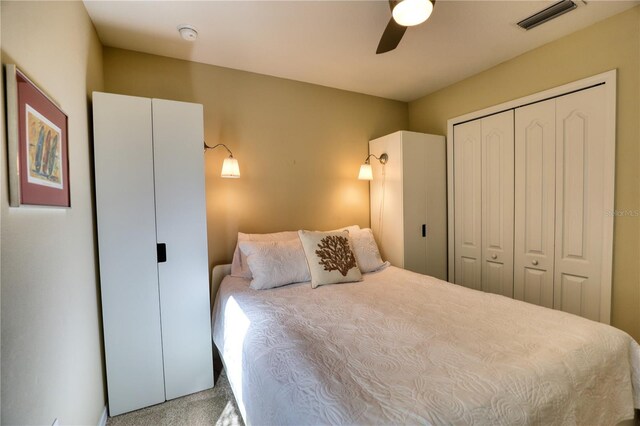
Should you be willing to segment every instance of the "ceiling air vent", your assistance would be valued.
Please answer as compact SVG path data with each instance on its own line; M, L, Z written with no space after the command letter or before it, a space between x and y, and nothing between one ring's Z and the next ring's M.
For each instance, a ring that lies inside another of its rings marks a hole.
M517 23L517 25L526 30L529 30L533 28L557 17L576 8L578 6L571 0L562 0L529 17Z

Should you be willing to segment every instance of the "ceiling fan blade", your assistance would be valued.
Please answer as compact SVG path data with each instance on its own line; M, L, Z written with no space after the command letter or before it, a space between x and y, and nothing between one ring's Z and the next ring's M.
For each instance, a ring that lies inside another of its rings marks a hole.
M393 50L397 47L403 36L407 28L396 23L394 19L391 18L383 33L375 54L381 54Z

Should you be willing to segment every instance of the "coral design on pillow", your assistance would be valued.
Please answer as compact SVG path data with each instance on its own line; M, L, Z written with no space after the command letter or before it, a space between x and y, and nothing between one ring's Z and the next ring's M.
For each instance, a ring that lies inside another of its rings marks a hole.
M350 247L348 238L336 235L332 235L323 238L318 245L319 250L315 250L315 254L321 259L318 263L323 266L325 271L331 271L336 270L340 272L342 276L346 276L349 270L357 266L354 254Z

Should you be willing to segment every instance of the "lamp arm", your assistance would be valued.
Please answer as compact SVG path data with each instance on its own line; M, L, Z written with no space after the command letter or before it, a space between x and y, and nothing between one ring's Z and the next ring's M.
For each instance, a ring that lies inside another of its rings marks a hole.
M233 158L233 155L231 151L225 144L221 143L217 144L213 146L209 146L206 142L207 141L203 141L204 145L204 147L205 153L207 149L214 149L220 146L224 147L228 152L231 158Z
M370 158L373 157L377 160L382 164L386 164L386 163L388 160L388 156L386 153L382 153L379 157L374 154L369 154L366 159L365 162L365 164L370 164Z

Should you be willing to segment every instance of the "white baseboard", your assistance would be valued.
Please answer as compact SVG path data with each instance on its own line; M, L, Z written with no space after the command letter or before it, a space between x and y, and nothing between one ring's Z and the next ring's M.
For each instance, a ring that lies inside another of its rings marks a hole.
M108 415L107 414L107 406L105 405L99 420L98 426L106 426L107 422Z

